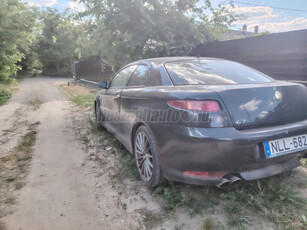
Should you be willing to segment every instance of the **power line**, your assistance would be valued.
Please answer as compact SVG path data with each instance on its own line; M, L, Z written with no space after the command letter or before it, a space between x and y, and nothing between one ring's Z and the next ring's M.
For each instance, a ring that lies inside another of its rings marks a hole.
M258 6L269 7L275 9L283 10L294 11L303 12L307 12L307 10L296 9L286 8L279 7L269 6L260 5L249 3L237 1L233 1L234 3L245 4L243 5Z

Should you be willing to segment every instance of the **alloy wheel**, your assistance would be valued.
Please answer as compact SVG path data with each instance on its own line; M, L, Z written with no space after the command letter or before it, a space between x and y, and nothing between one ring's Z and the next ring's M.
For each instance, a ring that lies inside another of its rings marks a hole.
M148 181L152 178L153 172L153 159L151 150L151 146L149 142L148 138L144 132L139 132L136 137L135 140L135 147L134 145L135 150L135 154L136 162L139 173L141 177L144 181Z

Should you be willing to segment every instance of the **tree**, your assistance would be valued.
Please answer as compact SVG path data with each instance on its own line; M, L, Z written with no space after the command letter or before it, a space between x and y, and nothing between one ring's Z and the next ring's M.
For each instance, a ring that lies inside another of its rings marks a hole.
M43 26L42 32L38 39L38 47L37 47L39 58L43 66L43 73L50 75L55 75L66 74L71 72L71 64L76 56L75 49L76 51L76 41L77 31L76 29L78 26L73 17L74 15L67 11L63 12L60 12L56 9L48 8L42 11L40 17L43 23L42 28Z
M12 81L11 76L17 73L17 72L21 67L17 63L21 61L25 57L25 53L28 52L30 46L34 38L34 34L33 33L36 22L35 14L32 8L22 3L17 0L0 0L0 82L8 82Z
M116 69L124 64L138 59L145 58L163 56L188 55L195 46L201 43L218 38L229 26L236 19L226 8L221 6L217 9L213 9L209 0L201 3L197 0L106 0L99 1L94 0L80 0L86 7L86 11L79 15L88 21L84 25L83 35L78 38L78 52L80 57L86 57L90 55L100 56L102 64Z

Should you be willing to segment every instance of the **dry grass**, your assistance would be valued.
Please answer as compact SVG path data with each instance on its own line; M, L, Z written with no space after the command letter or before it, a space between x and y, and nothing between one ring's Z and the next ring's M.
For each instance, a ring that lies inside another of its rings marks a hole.
M42 102L39 98L35 98L34 100L28 102L29 105L32 106L33 109L36 110L40 108L41 104L43 104L43 100Z
M16 198L14 192L22 188L25 184L25 180L32 155L33 147L35 143L36 139L37 131L37 127L40 123L39 122L29 125L28 131L21 139L15 147L9 152L0 158L0 209L0 219L12 212L13 205L16 203ZM0 222L0 230L5 229L4 223Z

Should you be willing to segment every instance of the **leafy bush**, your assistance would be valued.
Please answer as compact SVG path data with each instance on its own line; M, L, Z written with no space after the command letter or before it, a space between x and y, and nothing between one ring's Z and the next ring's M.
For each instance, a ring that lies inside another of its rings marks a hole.
M12 94L10 90L6 89L0 87L0 105L2 105L6 103L10 98Z
M25 55L34 38L34 32L33 34L34 27L36 20L35 12L33 9L17 0L1 0L0 9L0 61L0 82L12 82L11 76L17 74L15 73L22 68L16 63L21 62Z

